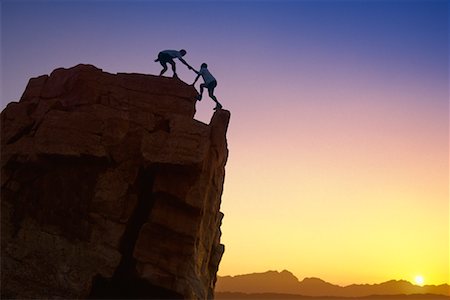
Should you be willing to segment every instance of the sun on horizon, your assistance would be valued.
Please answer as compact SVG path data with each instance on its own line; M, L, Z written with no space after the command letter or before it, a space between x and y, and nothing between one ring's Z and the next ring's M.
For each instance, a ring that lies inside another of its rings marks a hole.
M416 275L414 279L414 283L417 285L422 286L424 285L425 281L424 277L421 275Z

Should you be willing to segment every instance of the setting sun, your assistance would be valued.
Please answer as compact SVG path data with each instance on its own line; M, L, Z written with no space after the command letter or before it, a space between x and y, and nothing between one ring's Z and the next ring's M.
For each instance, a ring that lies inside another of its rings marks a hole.
M417 275L414 280L415 284L419 285L420 286L424 285L424 277L421 275Z

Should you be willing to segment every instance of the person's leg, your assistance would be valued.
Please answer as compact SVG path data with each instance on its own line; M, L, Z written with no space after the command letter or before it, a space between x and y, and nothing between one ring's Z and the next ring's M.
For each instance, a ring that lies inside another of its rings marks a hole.
M216 103L216 107L213 109L221 109L222 107L222 106L218 101L216 97L213 93L214 89L210 89L208 90L210 98Z
M199 100L199 102L202 98L203 91L206 86L203 82L201 85L200 83L200 92L198 97L197 95L197 100Z
M173 60L169 60L168 63L172 66L173 76L174 77L178 77L176 73L176 66L174 61Z
M214 90L217 85L217 82L213 82L208 85L208 93L210 97L216 104L215 110L216 109L221 109L222 107L222 106L218 101L215 95L214 94Z
M167 64L168 63L172 64L173 62L172 57L166 53L160 52L158 55L158 60L162 66L163 68L164 69L160 72L160 76L164 74L167 70L168 69Z
M166 72L168 68L167 67L167 62L163 61L160 61L160 63L163 67L163 68L160 73L160 77L161 76Z

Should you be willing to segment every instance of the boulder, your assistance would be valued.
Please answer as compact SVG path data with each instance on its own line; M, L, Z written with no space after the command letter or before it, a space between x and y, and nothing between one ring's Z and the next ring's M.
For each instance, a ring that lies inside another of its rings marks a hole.
M222 214L220 208L228 152L226 134L231 113L225 110L217 110L208 125L194 119L197 90L177 79L141 74L109 74L91 65L79 65L69 69L57 69L50 74L31 79L20 101L8 105L1 114L1 222L1 266L2 298L159 298L212 299L218 266L225 247L220 242Z

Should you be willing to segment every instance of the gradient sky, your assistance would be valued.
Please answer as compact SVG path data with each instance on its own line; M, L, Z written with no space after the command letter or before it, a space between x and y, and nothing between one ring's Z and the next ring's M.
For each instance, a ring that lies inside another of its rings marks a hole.
M79 63L90 63L110 73L123 72L159 74L160 66L152 61L160 50L186 48L186 61L196 67L205 61L218 81L216 96L232 114L228 135L230 153L221 210L225 213L222 242L227 246L218 275L229 275L287 269L300 278L315 276L336 284L376 283L392 279L413 280L416 275L424 276L425 284L449 283L449 1L114 1L2 1L1 5L1 107L20 98L29 78L49 73L57 67L71 67ZM215 103L206 97L197 106L197 119L208 123ZM189 83L193 82L195 74L178 64L180 78Z

